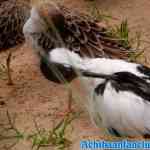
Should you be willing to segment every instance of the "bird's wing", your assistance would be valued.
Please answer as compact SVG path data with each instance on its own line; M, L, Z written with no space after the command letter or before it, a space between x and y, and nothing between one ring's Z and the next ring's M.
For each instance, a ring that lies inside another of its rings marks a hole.
M116 90L116 91L120 92L118 91L129 91L139 96L145 101L146 101L150 102L150 83L146 82L145 78L139 77L129 72L117 72L119 73L115 73L112 77L112 82L111 80L112 85Z
M120 135L133 136L142 135L146 133L149 134L150 124L150 103L145 103L142 97L141 97L130 91L120 91L118 92L111 83L112 82L108 82L106 85L105 90L103 95L103 99L101 99L102 95L97 95L96 100L98 108L99 114L101 115L102 121L107 128L109 129L113 129L119 133Z
M107 33L107 29L98 25L95 21L88 17L84 16L80 14L71 13L70 11L64 8L62 10L65 17L65 23L66 21L65 27L67 32L68 30L68 36L66 40L69 46L72 50L76 47L76 52L77 52L82 55L87 55L91 57L93 56L96 57L104 57L123 58L128 58L128 55L131 49L129 48L124 48L120 41L118 39L116 40L113 39L106 34Z
M1 2L0 3L0 39L0 49L11 48L9 47L15 46L18 44L23 42L24 41L24 37L22 31L23 26L27 18L30 14L30 10L29 3L26 3L23 1L3 1Z
M52 39L49 34L45 33L36 33L36 35L35 35L37 39L36 38L37 42L37 45L40 47L47 53L54 48L55 48L55 44L56 44L54 39L53 41L53 37Z

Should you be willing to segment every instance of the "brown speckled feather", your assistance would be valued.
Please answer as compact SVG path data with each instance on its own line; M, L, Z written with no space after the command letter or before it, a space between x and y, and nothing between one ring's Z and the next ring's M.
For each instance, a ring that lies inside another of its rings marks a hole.
M94 20L83 17L79 15L67 15L68 14L72 14L67 11L66 11L67 13L64 13L65 14L66 14L65 19L66 17L66 28L71 32L73 37L75 38L75 42L78 42L79 40L80 46L79 44L80 48L81 51L85 49L89 51L85 52L88 56L101 57L109 57L126 58L128 57L128 53L131 50L123 48L124 47L119 44L118 40L116 41L115 41L108 37L107 33L106 35L107 30L106 28L98 26L98 25Z
M127 59L129 55L130 52L132 51L130 47L125 49L119 40L119 39L114 40L106 34L107 30L106 28L99 26L95 20L92 20L92 18L86 15L81 14L70 10L61 5L60 4L56 10L55 9L55 8L47 6L47 7L46 11L40 11L40 13L48 24L49 24L49 20L51 20L55 26L56 29L59 34L60 38L63 40L63 44L71 50L76 52L77 53L82 56L95 57L105 57L116 58ZM43 43L49 43L51 42L54 44L49 44L53 47L60 47L61 43L57 40L53 40L53 39L57 39L57 36L50 31L49 33L49 30L51 30L51 26L48 30L46 34L50 34L51 39L49 39L49 42L45 41L46 40L48 41L48 38L45 38L45 39ZM46 46L43 46L45 50L49 52L50 48L46 49ZM44 35L47 37L49 36ZM44 37L43 35L42 38Z
M0 50L3 49L9 48L23 42L24 41L24 37L22 31L23 26L25 22L29 16L30 14L30 10L29 1L27 0L6 0L4 1L0 1Z

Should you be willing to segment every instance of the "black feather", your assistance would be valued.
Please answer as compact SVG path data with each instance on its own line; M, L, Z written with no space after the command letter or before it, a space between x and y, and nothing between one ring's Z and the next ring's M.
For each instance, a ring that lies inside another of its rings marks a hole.
M137 76L129 72L119 72L114 74L113 73L112 77L110 81L112 85L116 90L116 91L120 92L118 91L130 91L143 98L144 100L149 101L150 101L150 84L145 81L147 80L144 80L144 79Z
M150 83L146 82L146 80L144 78L136 76L135 74L128 72L118 72L111 75L108 75L96 73L85 71L81 71L83 76L95 78L100 78L105 79L104 83L99 84L95 89L95 92L98 94L103 94L107 83L110 82L112 86L117 92L122 91L128 91L132 92L141 97L145 100L148 101L150 101Z
M68 68L63 66L64 65L59 64L49 63L48 64L44 58L41 58L41 62L40 67L42 73L45 77L47 79L51 81L53 81L57 83L63 83L61 84L65 83L59 79L61 78L58 78L57 74L53 69L54 66L54 68L57 69L57 72L58 70L66 81L71 82L76 76L76 74L72 68ZM53 66L53 67L52 67L50 67L50 65Z

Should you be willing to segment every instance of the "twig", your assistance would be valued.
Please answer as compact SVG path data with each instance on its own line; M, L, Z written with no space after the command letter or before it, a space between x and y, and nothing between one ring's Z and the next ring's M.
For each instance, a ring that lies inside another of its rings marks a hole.
M13 85L13 83L12 79L10 66L12 53L10 52L9 52L6 62L7 67L8 79L8 85Z

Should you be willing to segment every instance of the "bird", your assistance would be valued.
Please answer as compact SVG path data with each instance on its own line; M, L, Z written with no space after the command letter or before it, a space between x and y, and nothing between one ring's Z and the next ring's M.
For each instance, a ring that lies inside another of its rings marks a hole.
M23 32L26 38L26 42L28 43L36 50L40 57L40 67L43 74L48 80L54 81L58 83L65 83L57 77L55 72L50 69L51 65L48 65L44 60L47 56L49 51L50 51L54 48L66 47L69 50L74 52L80 56L84 58L88 57L91 58L104 57L115 58L128 59L130 53L134 51L130 46L126 47L123 46L120 39L113 39L106 33L108 32L107 28L98 25L96 21L89 16L75 11L71 10L63 5L50 2L41 2L40 4L36 4L32 5L30 17L25 24L23 28ZM64 79L69 81L73 80L73 75L74 73L69 70L65 70L62 65L61 67L55 66L59 72L63 75Z
M23 26L30 15L30 4L29 0L1 0L0 3L0 40L0 51L16 46L19 44L23 43L25 39L22 31L23 27Z
M85 83L86 87L88 90L87 95L88 93L90 99L88 103L91 116L97 126L100 127L102 126L106 128L109 133L118 137L139 137L150 138L150 68L141 64L126 61L121 59L99 58L88 58L84 59L78 55L76 53L65 48L56 48L49 52L49 58L53 63L60 64L69 69L76 70L75 72L80 71L80 74L76 74L75 78L80 77Z

